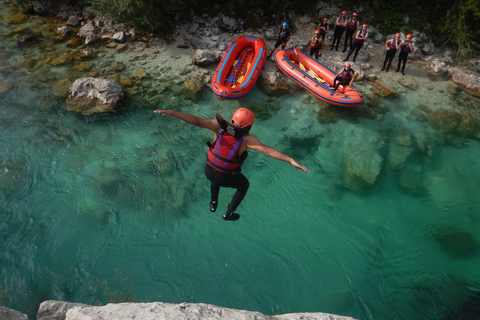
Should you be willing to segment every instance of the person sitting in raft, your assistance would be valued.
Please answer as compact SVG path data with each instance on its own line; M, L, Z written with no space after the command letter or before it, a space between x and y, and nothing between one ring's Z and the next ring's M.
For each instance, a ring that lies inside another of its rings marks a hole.
M386 70L386 72L388 72L391 65L391 63L396 53L400 47L400 42L401 44L400 37L400 33L396 33L394 39L390 39L385 42L386 49L387 49L385 58L382 69L380 70L382 71Z
M318 25L317 29L320 30L320 35L322 38L324 42L325 40L326 33L327 35L329 31L328 18L324 17L322 21L323 22Z
M350 63L346 63L344 69L335 76L333 86L329 87L334 91L336 91L340 85L344 85L343 86L347 85L351 86L355 76L355 72L351 69L351 65Z
M355 51L354 58L353 56L353 61L354 63L357 56L359 51L362 47L364 43L367 39L368 38L368 34L367 30L368 26L367 24L362 24L362 29L358 31L355 35L354 41L350 50L347 56L343 61L347 61L352 53Z
M283 22L282 26L278 34L278 37L273 49L267 57L268 58L270 58L275 51L280 45L282 46L282 50L285 49L287 43L290 39L290 31L287 22Z
M406 40L403 41L400 45L400 51L398 60L398 64L396 72L399 72L401 64L403 63L401 73L402 71L402 75L405 75L404 71L408 56L411 51L415 50L415 48L412 39L411 41L412 37L411 33L406 35Z
M235 188L236 191L223 216L223 220L238 220L240 215L234 212L237 208L245 196L249 187L249 181L241 172L241 167L248 154L247 149L252 149L260 152L269 157L291 163L293 167L303 171L310 172L306 167L300 164L292 158L271 147L260 142L256 137L249 133L255 119L253 112L245 108L239 108L233 115L231 122L225 120L217 113L216 119L210 120L172 110L155 110L154 113L158 113L170 117L175 117L191 125L204 128L214 132L214 141L211 143L207 143L208 147L207 152L207 161L205 167L205 175L211 182L210 188L211 192L209 207L211 212L215 212L217 208L219 192L221 187Z
M358 13L354 12L353 11L351 19L347 24L345 36L345 41L344 48L342 52L345 53L347 49L347 45L349 49L350 50L353 44L352 40L353 40L354 36L357 31L359 26L359 22L357 19Z
M320 58L323 51L323 47L324 43L321 34L320 30L316 29L314 35L309 42L310 48L310 50L309 55L313 57L315 54L315 59L317 59L317 61L319 56Z

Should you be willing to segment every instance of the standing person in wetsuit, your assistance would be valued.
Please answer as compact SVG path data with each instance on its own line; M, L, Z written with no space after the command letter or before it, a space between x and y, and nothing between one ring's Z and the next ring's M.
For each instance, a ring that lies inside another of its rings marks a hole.
M313 57L314 54L316 59L318 60L319 55L321 58L321 55L323 51L323 47L324 43L321 34L320 30L316 29L314 35L309 42L310 48L310 50L309 55Z
M351 69L351 65L350 63L346 63L344 69L336 75L334 81L333 86L329 86L331 87L329 88L335 91L338 89L339 85L347 85L351 86L355 76L355 73L353 69Z
M344 48L342 52L345 53L347 49L347 45L349 45L349 51L351 48L353 43L352 41L357 30L358 30L359 22L357 19L358 14L355 11L352 15L351 19L347 24L345 36L345 41Z
M323 22L318 25L317 29L320 30L320 35L322 38L324 42L325 40L326 33L327 35L329 31L328 18L324 17L322 21Z
M346 27L347 21L346 17L347 11L342 11L340 16L336 19L336 21L334 29L334 36L332 44L330 48L331 51L335 45L336 52L337 50L338 52L338 46L340 42L342 36L344 32Z
M405 75L404 71L407 60L409 53L415 49L412 39L412 35L407 33L406 37L406 41L405 39L400 45L400 51L398 60L398 64L396 72L400 72L400 67L403 61L402 70L401 68L402 75Z
M396 33L394 39L387 40L385 44L386 48L387 49L385 58L382 69L380 70L382 71L386 70L386 72L388 72L391 65L391 63L396 53L400 47L400 42L401 44L400 37L400 33Z
M208 129L214 132L214 142L208 143L207 158L207 162L205 166L205 175L211 182L211 199L209 206L211 212L215 212L218 204L218 197L221 186L237 189L223 217L224 220L238 220L240 215L234 212L245 196L249 187L249 181L241 172L241 167L248 154L247 149L252 149L260 152L272 158L288 162L294 167L302 171L309 171L306 167L299 164L292 158L284 154L273 148L262 143L254 136L248 133L254 122L254 113L245 108L240 108L234 114L231 122L226 121L217 113L216 119L210 120L172 110L155 110L154 113L159 113L163 115L177 118L192 125Z
M267 57L268 58L270 58L274 52L280 45L282 46L282 50L286 48L285 47L290 38L290 31L287 22L283 22L282 26L278 34L278 37L273 49Z
M353 61L354 63L357 56L359 51L362 47L364 43L367 39L368 38L368 34L367 30L368 26L367 24L362 24L362 29L357 31L355 35L354 41L350 50L347 56L343 61L347 61L352 53L355 51L354 58L353 56Z

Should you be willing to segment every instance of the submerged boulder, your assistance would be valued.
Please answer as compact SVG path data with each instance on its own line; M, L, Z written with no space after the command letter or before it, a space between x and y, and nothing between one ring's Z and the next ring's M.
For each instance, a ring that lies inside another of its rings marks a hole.
M457 85L468 93L475 96L480 97L480 77L477 76L473 74L467 74L464 72L460 70L454 70L452 73L452 81L457 84Z
M363 191L375 183L381 169L383 160L376 150L372 149L371 145L361 145L351 142L345 148L343 154L343 182L346 187L359 191Z
M373 82L373 86L372 91L378 95L389 99L395 99L399 97L399 93L396 91L392 89L383 83L377 80Z
M114 81L105 79L88 77L75 80L73 84L70 86L67 101L67 110L77 112L85 115L89 115L95 113L101 113L113 111L124 97L124 93L120 85Z

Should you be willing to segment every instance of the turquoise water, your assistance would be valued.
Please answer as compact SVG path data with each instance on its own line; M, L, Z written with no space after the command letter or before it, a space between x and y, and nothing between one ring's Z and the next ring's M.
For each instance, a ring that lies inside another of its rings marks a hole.
M19 63L36 54L35 47L25 50L15 44L15 34L0 39L0 83L13 83L13 88L0 95L0 299L2 305L33 314L41 301L52 299L95 304L122 301L200 302L270 314L297 312L328 312L363 319L448 319L468 306L480 292L480 209L480 150L478 141L441 134L424 121L411 121L412 109L428 100L430 105L460 108L475 105L474 99L462 93L453 102L432 83L417 91L403 90L398 100L381 100L382 110L374 120L360 117L354 111L338 109L338 121L328 124L317 122L317 115L322 104L302 91L279 97L269 97L257 87L241 101L221 101L208 89L198 103L186 100L174 91L161 94L161 102L149 104L134 96L128 99L125 108L115 114L85 117L66 111L64 100L52 94L51 83L72 72L68 67L48 67L48 75L27 69ZM296 170L287 164L251 151L243 170L252 185L238 211L242 217L236 222L225 222L220 217L233 192L226 188L221 190L219 212L208 212L209 186L203 175L206 143L212 134L174 119L152 114L154 109L175 107L179 110L210 118L218 111L227 118L239 107L250 107L258 101L267 105L268 115L258 117L252 132L262 141L295 158L311 170L310 174ZM382 156L382 168L374 186L361 192L345 188L343 181L342 155L352 145L361 146L365 154ZM418 142L424 135L428 151L420 152L418 146L407 159L404 171L390 169L388 161L395 134L406 129ZM400 182L404 172L413 172L421 186L414 192L407 192ZM3 33L16 27L2 22L0 26ZM364 82L358 88L368 93L370 89ZM3 7L1 12L6 17L12 9Z

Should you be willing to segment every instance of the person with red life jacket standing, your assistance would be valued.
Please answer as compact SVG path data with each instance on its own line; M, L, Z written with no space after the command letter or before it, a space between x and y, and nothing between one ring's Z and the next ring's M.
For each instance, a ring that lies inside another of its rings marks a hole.
M365 41L367 40L368 36L368 32L367 30L368 26L367 24L363 24L361 30L357 31L354 40L352 47L349 52L347 56L343 61L347 61L352 53L355 51L355 53L353 58L353 62L355 62L355 60L359 51L362 47Z
M404 74L405 76L404 69L405 71L405 67L408 57L409 53L415 49L412 39L412 35L407 33L406 37L406 41L405 39L400 45L400 51L398 60L398 64L396 72L399 72L401 64L403 63L401 71L403 76Z
M356 32L358 30L359 22L357 19L358 14L355 11L352 15L351 19L347 24L345 37L345 41L344 48L342 52L345 53L347 49L347 44L349 49L350 50L353 44L353 39Z
M314 54L316 59L318 60L319 55L321 58L322 51L323 53L323 48L324 42L321 36L321 32L317 29L314 34L309 43L310 47L310 50L309 55L313 57Z
M391 63L396 53L400 47L400 42L401 44L400 37L400 33L396 33L394 39L387 40L385 44L386 48L387 49L385 58L382 69L380 70L382 71L386 70L386 72L388 72L391 65Z
M249 181L241 172L241 167L248 154L247 149L252 149L260 152L269 157L291 163L293 167L303 171L310 172L307 168L303 166L290 157L273 148L262 143L254 136L249 133L255 119L253 112L245 108L239 108L234 114L231 122L227 121L217 114L216 119L210 120L172 110L155 110L154 113L158 113L170 117L175 117L194 126L205 128L214 132L214 141L211 143L207 143L208 147L207 152L207 162L205 166L205 175L211 182L211 200L209 204L209 208L211 212L215 212L217 208L219 192L221 187L235 188L236 190L231 200L223 217L224 220L238 220L240 215L234 212L237 208L247 193L249 186Z
M324 42L325 40L326 33L327 35L329 31L328 18L324 17L322 21L323 22L318 25L317 29L320 30L320 35L322 38Z
M342 11L340 16L336 19L336 21L334 29L334 36L332 44L330 48L331 51L335 45L336 52L337 50L338 52L338 46L340 42L342 36L344 32L346 27L347 21L346 17L347 11Z

